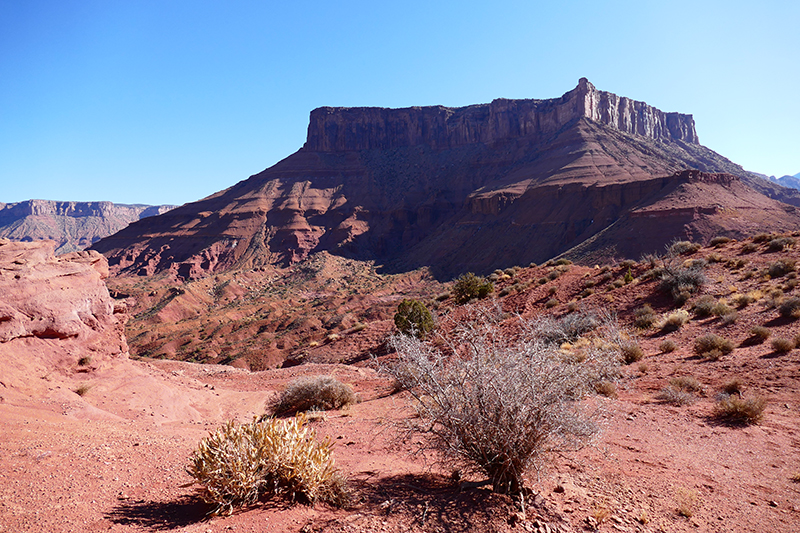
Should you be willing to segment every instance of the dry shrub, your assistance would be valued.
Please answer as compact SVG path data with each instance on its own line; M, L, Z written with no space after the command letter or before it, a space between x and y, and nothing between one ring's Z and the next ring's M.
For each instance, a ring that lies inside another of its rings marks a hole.
M676 493L676 510L679 515L690 519L696 511L698 503L698 495L697 491L689 489L679 488Z
M657 316L652 307L648 304L644 304L644 305L634 310L634 318L633 322L635 327L642 329L647 329L653 326L657 320Z
M742 381L738 378L732 378L721 385L721 389L725 394L730 395L736 394L741 395L744 387Z
M768 250L772 252L776 252L783 251L787 247L793 246L795 243L795 239L788 237L779 237L771 240L768 245Z
M586 394L595 390L597 384L618 374L615 350L587 343L582 358L566 358L556 345L543 342L537 332L553 328L520 319L518 333L513 335L499 328L499 319L480 312L472 322L459 322L448 337L436 345L408 336L395 336L390 341L398 355L398 364L385 368L414 398L417 417L409 419L410 429L422 435L422 446L437 453L445 464L456 463L467 471L487 475L496 493L519 494L523 489L523 476L531 468L540 468L549 452L576 449L586 444L597 429L577 403Z
M612 381L607 380L603 380L596 383L594 387L596 392L601 395L610 398L617 398L617 385Z
M784 258L771 263L767 267L766 271L772 279L785 276L791 272L794 272L796 268L796 261L792 259Z
M762 243L767 242L777 237L776 235L772 234L762 233L760 233L752 237L752 242L755 243Z
M640 361L644 357L644 353L642 349L639 345L635 343L629 342L621 345L619 349L624 362L627 364L631 364Z
M288 385L282 394L271 404L270 409L274 414L279 416L316 409L321 410L338 409L344 406L356 403L358 399L351 387L330 376L301 377Z
M745 254L749 254L755 252L758 248L757 244L751 243L747 243L742 246L742 253Z
M800 319L800 297L790 297L785 300L778 306L781 317L795 319L793 320Z
M697 355L714 360L718 359L722 355L726 355L733 351L734 347L731 341L715 334L707 334L696 339L694 345L694 350Z
M659 346L659 350L663 353L670 353L676 350L678 345L673 341L668 339L661 342Z
M703 271L705 263L694 263L689 266L679 266L667 264L659 270L658 275L661 281L660 286L661 290L671 294L676 304L681 305L687 301L691 294L695 293L708 281Z
M733 297L733 301L734 305L739 308L743 308L752 303L756 301L752 294L739 294Z
M715 316L720 317L734 313L736 311L725 303L720 301L714 304L711 310L711 314Z
M711 316L714 308L718 303L714 297L709 295L704 295L697 299L692 306L692 310L696 317L701 318Z
M214 506L209 514L231 514L234 508L253 504L262 496L273 494L286 497L293 501L300 500L312 503L320 501L342 506L348 499L345 480L335 467L329 440L316 441L314 430L306 426L304 414L294 418L285 420L271 419L238 425L231 421L204 439L192 456L187 471L199 486L201 499Z
M709 246L712 246L719 247L722 245L726 244L732 240L728 237L722 236L718 236L713 238L709 241Z
M551 317L544 317L533 323L534 333L539 339L547 344L556 345L560 345L566 342L573 342L582 336L596 329L602 322L595 313L588 311L581 311L581 312L570 314L558 319Z
M702 392L703 388L702 384L693 376L681 376L670 379L670 385L680 390L684 390L690 392L695 392L697 393Z
M552 308L558 306L560 302L556 299L555 298L551 298L545 303L545 307L548 308Z
M679 330L689 319L689 315L687 311L681 309L670 313L663 318L660 324L660 329L665 332L670 332Z
M677 389L673 387L665 387L657 394L656 398L665 403L669 403L678 406L688 405L692 403L696 400L696 396L692 393L688 391Z
M675 256L686 254L693 254L700 250L701 245L690 241L675 241L667 248L668 254Z
M740 396L729 396L719 400L715 406L714 416L717 418L731 424L741 424L745 425L758 423L763 417L763 413L766 406L766 400L760 397L744 398Z
M88 393L89 389L90 391L90 386L87 384L81 384L73 391L81 397Z
M771 345L774 352L779 354L783 354L787 353L791 351L795 348L795 343L793 339L783 338L776 338L772 340Z
M759 344L764 342L770 336L771 332L767 327L761 326L753 326L749 331L753 344Z

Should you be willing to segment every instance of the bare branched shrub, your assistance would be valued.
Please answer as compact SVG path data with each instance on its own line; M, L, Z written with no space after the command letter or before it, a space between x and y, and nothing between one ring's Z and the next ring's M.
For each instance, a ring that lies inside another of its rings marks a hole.
M524 474L531 468L541 468L548 452L576 449L586 444L597 429L577 403L586 394L595 390L599 383L619 373L616 350L588 342L581 358L568 358L554 345L542 341L537 332L553 329L551 325L543 328L536 322L518 321L518 333L511 335L492 318L478 316L477 321L459 324L447 338L441 337L437 345L407 336L395 336L390 340L398 355L399 363L385 369L413 396L418 416L410 421L411 429L424 437L423 446L438 453L446 464L457 463L466 470L487 475L497 493L517 494L522 491ZM573 323L568 327L561 321L559 330L585 330Z
M272 413L279 416L316 409L321 410L338 409L344 406L356 403L358 399L351 387L330 376L315 376L313 377L303 377L291 382L283 392L270 406Z
M535 323L533 333L542 341L549 344L555 344L559 345L565 342L572 342L587 333L593 330L599 326L601 322L597 315L590 311L580 311L582 312L573 313L558 319L551 317L545 317L539 320Z
M345 480L335 467L329 440L316 441L314 430L305 425L305 417L301 415L295 418L285 420L271 419L239 425L229 422L203 440L192 456L187 471L199 486L200 498L214 506L209 514L230 514L237 507L253 504L262 496L272 494L286 497L293 501L302 500L312 503L322 501L337 505L345 504L348 498Z

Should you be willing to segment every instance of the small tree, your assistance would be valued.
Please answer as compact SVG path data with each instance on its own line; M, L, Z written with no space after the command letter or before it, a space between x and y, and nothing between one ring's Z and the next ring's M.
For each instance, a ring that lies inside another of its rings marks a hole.
M408 335L412 335L423 340L434 328L434 320L429 310L423 303L416 300L403 300L398 306L397 312L394 317L394 322L399 331L403 334Z
M486 297L493 291L494 287L491 282L477 276L473 272L468 272L457 279L453 288L452 293L455 303L461 305L466 303L473 299L481 299Z

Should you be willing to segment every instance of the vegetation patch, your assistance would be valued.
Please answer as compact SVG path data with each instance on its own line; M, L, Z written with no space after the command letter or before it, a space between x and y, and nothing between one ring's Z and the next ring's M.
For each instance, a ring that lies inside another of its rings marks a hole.
M760 397L743 398L740 396L731 395L718 401L715 407L714 414L716 418L731 424L744 425L755 424L759 422L763 419L763 415L766 405L766 400Z
M718 359L719 356L728 354L733 351L734 347L731 341L715 334L707 334L696 339L694 345L694 352L699 356L711 359Z
M356 403L358 399L351 387L330 376L301 377L288 385L281 395L271 404L270 409L275 415L281 416L315 409L320 410L338 409L347 405Z

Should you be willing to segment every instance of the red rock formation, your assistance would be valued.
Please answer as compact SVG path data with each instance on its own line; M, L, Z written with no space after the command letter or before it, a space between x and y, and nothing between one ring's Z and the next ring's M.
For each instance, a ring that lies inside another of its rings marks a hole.
M103 280L109 275L106 259L97 252L77 252L58 257L53 254L55 243L48 241L29 243L18 243L0 238L0 361L0 384L22 390L47 386L40 379L47 374L73 372L82 357L86 366L98 367L108 361L126 357L128 348L123 332L125 309L115 306Z
M613 224L640 202L667 189L674 173L689 169L748 177L741 167L697 143L692 116L662 112L646 104L600 91L583 79L575 89L553 100L497 100L490 104L453 109L435 107L392 110L373 108L323 108L312 111L307 143L301 150L261 173L205 199L138 222L93 246L108 256L112 271L145 275L168 271L182 278L194 278L235 266L290 265L322 250L359 259L375 259L393 271L429 266L443 279L469 270L484 272L498 267L542 261L575 247ZM663 236L641 235L641 242L655 245Z

